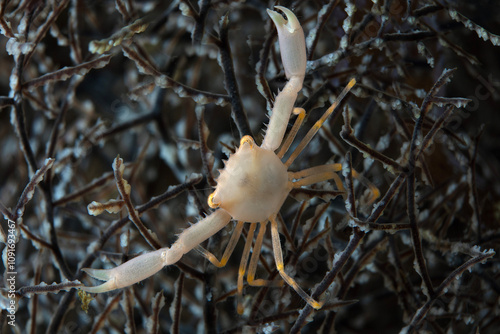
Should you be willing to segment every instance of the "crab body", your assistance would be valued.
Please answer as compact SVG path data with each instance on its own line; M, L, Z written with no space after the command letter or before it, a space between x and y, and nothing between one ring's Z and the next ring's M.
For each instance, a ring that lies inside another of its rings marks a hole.
M214 192L209 198L209 205L213 208L219 208L228 212L234 220L239 220L252 223L263 222L276 213L276 208L280 208L289 192L289 185L287 169L274 152L257 146L251 137L245 136L241 141L241 145L235 153L230 156L217 180L217 186Z

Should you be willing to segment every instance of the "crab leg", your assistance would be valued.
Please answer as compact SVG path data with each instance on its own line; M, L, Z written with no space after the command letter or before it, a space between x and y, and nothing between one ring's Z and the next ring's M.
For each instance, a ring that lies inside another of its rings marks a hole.
M293 111L294 114L297 115L295 122L292 128L287 135L277 155L281 160L288 150L300 128L305 118L306 112L303 108L294 108Z
M337 186L341 191L345 191L341 181L337 173L342 170L342 164L336 163L338 164L332 164L322 165L310 168L297 172L289 172L290 178L298 180L293 182L293 187L298 188L312 184L321 182L327 180L334 179Z
M251 223L250 226L242 255L238 272L237 287L237 310L238 314L242 315L244 311L243 304L243 288L244 274L245 276L251 246L257 224L258 223Z
M244 223L243 221L238 221L238 222L228 243L222 257L220 261L209 251L200 246L196 247L197 250L215 266L219 268L224 267L227 263L234 250L241 235Z
M252 250L252 256L249 264L247 277L247 281L250 286L276 286L278 287L283 286L284 282L283 280L275 280L255 279L259 257L260 257L263 241L264 236L266 232L267 221L260 224L259 232Z
M92 293L101 293L129 286L145 279L155 274L165 266L173 264L180 260L182 256L216 233L228 224L232 217L223 209L220 209L183 231L171 248L162 248L158 250L141 255L130 260L117 267L110 269L99 269L83 268L82 270L95 279L107 281L99 286L87 287L82 287L82 290Z
M255 275L257 270L257 266L263 242L263 239L266 231L267 221L260 224L259 232L254 245L252 252L252 257L251 257L247 276L247 280L250 286L262 286L271 285L271 282L267 281L263 279L255 279Z
M267 10L277 29L280 47L281 56L286 76L289 80L282 91L277 95L270 119L270 121L261 147L273 151L277 149L282 142L291 113L297 97L298 92L302 89L302 85L306 69L306 53L304 33L300 24L293 12L286 8L281 6L275 6L279 9L286 15L287 21L275 11Z
M272 242L276 265L279 273L289 286L291 286L309 305L315 309L319 309L323 306L323 302L315 300L310 296L297 284L295 280L286 273L284 265L280 239L279 237L278 225L275 216L270 218L271 224Z
M309 131L299 144L295 150L284 164L289 167L307 145L322 126L324 123L330 116L340 104L344 98L349 92L356 83L356 79L352 78L340 94L335 101L327 110L323 115L314 125Z

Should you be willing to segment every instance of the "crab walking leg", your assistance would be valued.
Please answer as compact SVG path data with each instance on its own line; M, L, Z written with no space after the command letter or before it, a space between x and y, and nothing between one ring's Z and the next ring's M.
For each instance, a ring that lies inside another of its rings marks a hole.
M249 265L248 269L247 280L248 284L252 286L279 286L277 287L283 286L283 280L278 280L274 281L262 279L255 279L259 257L260 257L263 241L266 230L267 225L267 221L260 225L259 232L252 250L252 254Z
M238 314L242 315L244 310L242 301L243 299L243 283L244 277L246 270L250 250L253 238L257 223L251 223L250 226L242 255L241 259L238 273L237 286L237 310Z
M249 285L254 286L264 286L269 285L268 281L261 279L255 280L255 276L257 268L258 260L261 252L261 248L263 243L263 239L266 231L267 221L261 224L259 230L254 246L252 250L252 255L250 260L247 278Z
M371 194L370 198L369 198L367 203L364 204L366 205L370 205L375 202L376 199L380 197L380 191L375 185L362 175L357 172L357 171L353 170L352 173L353 173L353 177L358 180L366 187L370 190Z
M330 164L318 166L295 172L289 172L290 179L297 180L292 182L293 188L298 188L312 184L321 182L326 180L333 179L336 185L339 190L345 192L345 189L340 178L337 173L342 170L342 164L336 163L338 164ZM358 171L353 170L353 177L362 183L371 193L367 203L366 204L370 205L380 196L380 192L377 187L362 175L357 172Z
M295 150L290 156L286 162L284 166L289 167L298 156L312 139L319 130L324 123L330 116L337 107L341 103L343 99L356 83L356 80L353 78L343 90L332 105L331 105L323 115L313 126L299 144Z
M227 245L222 257L220 261L212 253L200 246L196 247L197 250L214 265L219 268L224 267L227 263L234 250L241 235L244 223L243 221L238 221L238 222Z
M322 307L323 303L315 300L308 295L296 282L293 278L288 275L285 271L282 252L281 247L281 243L279 238L278 225L275 216L270 218L271 223L271 227L273 250L277 269L281 276L286 282L290 286L312 307L315 309L319 309Z
M337 173L342 170L342 164L337 163L333 164L322 165L306 169L301 171L289 173L290 177L297 180L292 183L293 188L298 188L312 184L321 182L326 180L333 179L337 186L340 191L345 191L345 189L340 178Z
M289 80L282 91L277 95L268 126L261 148L273 151L277 149L281 143L283 139L289 119L299 91L301 91L307 64L304 33L300 24L293 12L286 8L281 6L275 6L286 14L287 20L275 11L267 10L277 29L281 56L286 76Z
M280 159L282 159L284 155L285 155L299 130L305 118L306 113L304 109L302 108L293 108L293 113L298 116L297 117L293 126L289 133L287 135L277 155Z
M106 282L98 286L92 287L82 287L82 290L92 293L100 293L126 287L141 281L155 274L165 266L173 264L180 260L182 256L216 233L228 224L232 217L225 210L219 209L182 232L177 241L173 244L171 248L164 248L141 255L115 268L104 270L87 268L81 269L92 277Z

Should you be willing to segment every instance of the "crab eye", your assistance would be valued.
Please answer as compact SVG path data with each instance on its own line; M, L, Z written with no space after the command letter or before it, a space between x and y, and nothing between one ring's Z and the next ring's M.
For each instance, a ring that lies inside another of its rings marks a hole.
M208 198L208 206L209 204L210 208L215 209L219 207L220 205L220 203L215 203L214 200L214 196L215 192L211 194L210 194Z
M246 144L250 145L250 149L251 148L255 145L255 142L251 136L247 135L245 135L240 141L240 147Z

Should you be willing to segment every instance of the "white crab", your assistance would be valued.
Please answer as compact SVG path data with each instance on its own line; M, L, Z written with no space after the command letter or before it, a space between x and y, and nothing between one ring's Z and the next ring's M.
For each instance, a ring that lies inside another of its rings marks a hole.
M333 178L339 188L344 189L336 172L341 170L341 164L322 165L297 172L287 172L288 167L312 138L345 95L356 82L352 79L337 100L313 127L284 164L281 159L293 140L305 114L305 110L294 107L298 92L301 90L306 68L306 51L303 31L295 15L287 8L275 6L286 15L287 21L275 11L267 10L277 29L282 60L288 82L277 96L266 133L261 146L257 146L250 136L243 137L236 152L230 156L218 178L216 189L208 198L208 205L216 210L210 215L183 231L175 243L169 248L163 248L137 257L113 269L104 270L85 268L86 273L97 279L107 281L101 285L93 287L83 287L82 290L93 293L100 293L129 286L153 275L166 266L176 263L186 253L196 248L216 266L221 267L225 265L234 249L241 234L244 222L253 223L250 227L240 266L238 278L238 312L243 313L241 298L243 287L243 279L247 266L250 249L257 223L262 224L254 246L247 277L250 285L268 285L267 281L254 279L261 246L267 222L271 221L272 242L276 266L282 278L310 305L316 309L321 308L322 302L313 299L299 287L295 280L285 272L276 216L289 193L293 189ZM217 260L215 256L198 245L226 226L232 219L238 222L221 260ZM296 122L278 154L274 153L282 143L287 125L292 112L298 115Z

